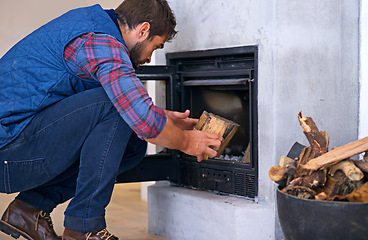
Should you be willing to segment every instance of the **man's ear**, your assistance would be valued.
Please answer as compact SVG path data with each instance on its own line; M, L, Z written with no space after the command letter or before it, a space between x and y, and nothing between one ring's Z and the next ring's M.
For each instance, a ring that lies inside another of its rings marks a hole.
M147 39L150 31L150 23L146 22L144 22L142 23L137 26L138 29L137 33L137 37L139 41L142 41Z

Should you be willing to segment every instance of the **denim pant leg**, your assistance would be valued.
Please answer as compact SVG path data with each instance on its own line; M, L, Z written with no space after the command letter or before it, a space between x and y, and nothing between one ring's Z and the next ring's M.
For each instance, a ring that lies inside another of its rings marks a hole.
M128 145L130 139L135 139L136 134L132 132L129 126L119 117L111 129L108 132L103 125L99 128L95 128L87 139L82 150L81 157L81 161L76 189L76 194L66 209L65 214L64 226L70 230L86 232L94 232L106 228L105 215L105 206L107 206L110 200L117 175L124 159L123 154L130 151L132 143ZM134 166L142 159L146 149L146 142L139 140L140 145L134 148L145 149L135 156L131 156L126 163L126 168L130 168ZM103 134L105 134L104 149L95 148L101 140Z
M106 224L104 216L105 214L105 209L100 206L107 206L110 200L117 175L125 172L133 168L142 161L147 149L147 142L141 139L140 140L135 133L131 134L125 147L125 150L119 166L117 170L111 164L100 162L102 164L108 164L103 167L107 172L114 168L115 174L112 179L113 181L105 179L93 179L86 177L90 180L90 184L96 184L96 195L88 195L89 191L83 193L77 189L77 193L68 206L65 212L64 226L71 230L85 232L94 232L106 228ZM81 219L79 215L84 214L89 217ZM115 147L119 147L123 148L125 146L119 144ZM109 174L102 174L101 177L107 176ZM79 172L79 179L82 175ZM101 188L104 188L103 192Z
M102 88L98 88L77 94L71 97L67 98L39 113L16 140L0 150L0 159L3 163L0 167L0 173L4 173L0 181L0 191L11 192L23 191L18 197L34 203L43 202L46 206L38 208L45 209L52 209L58 204L72 197L75 191L75 197L70 203L66 212L65 226L72 230L81 231L96 231L105 227L104 210L110 199L113 186L127 143L131 136L135 135L126 123L121 118L107 97ZM77 169L72 165L77 163L79 167L77 183L73 185L77 176L75 172L65 171L69 169ZM65 173L70 174L69 178L65 177Z

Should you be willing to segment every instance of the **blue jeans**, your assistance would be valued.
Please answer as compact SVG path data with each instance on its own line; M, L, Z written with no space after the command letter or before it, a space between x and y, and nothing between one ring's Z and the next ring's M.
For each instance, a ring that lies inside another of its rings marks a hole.
M72 198L65 212L64 226L71 230L85 232L94 232L106 228L105 215L105 208L109 203L115 182L116 176L136 166L143 158L146 151L147 143L136 135L121 117L116 110L102 88L96 88L69 97L57 103L38 113L17 139L0 150L0 192L12 193L20 192L17 198L37 208L49 213L58 205Z

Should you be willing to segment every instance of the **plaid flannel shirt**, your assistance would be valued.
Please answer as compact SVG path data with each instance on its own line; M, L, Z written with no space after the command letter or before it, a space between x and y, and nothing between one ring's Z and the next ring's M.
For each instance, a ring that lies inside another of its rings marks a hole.
M64 58L69 68L78 76L84 79L92 79L100 82L105 91L119 113L125 121L141 139L154 138L161 132L166 122L166 115L164 111L154 105L146 90L139 79L136 77L134 68L130 59L130 54L126 46L111 36L106 34L89 33L80 36L69 43L65 49L64 54Z

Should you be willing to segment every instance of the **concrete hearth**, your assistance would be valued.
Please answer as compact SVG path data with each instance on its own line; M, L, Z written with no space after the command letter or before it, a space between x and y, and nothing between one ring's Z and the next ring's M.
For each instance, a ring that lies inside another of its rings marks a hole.
M261 202L257 202L237 197L219 195L211 193L177 187L165 182L153 185L148 188L148 198L149 232L171 240L179 239L214 240L222 240L251 239L258 240L273 239L275 228L275 221L274 206Z

